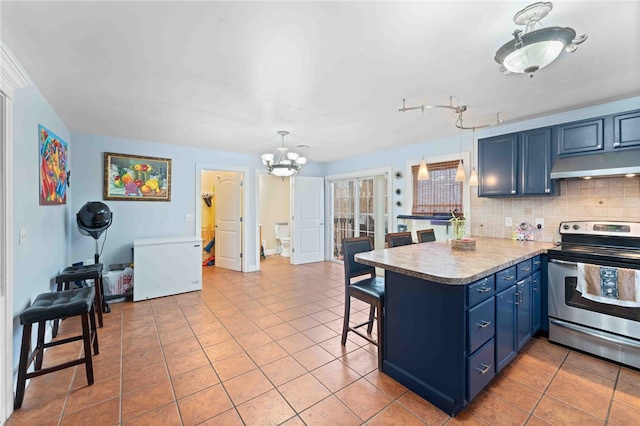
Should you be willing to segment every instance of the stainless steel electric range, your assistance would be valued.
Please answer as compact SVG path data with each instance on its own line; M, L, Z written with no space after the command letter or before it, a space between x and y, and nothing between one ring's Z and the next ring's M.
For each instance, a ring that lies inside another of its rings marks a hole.
M640 288L640 274L635 274L640 268L640 222L574 221L560 223L561 243L548 250L548 288L549 340L640 369L640 295L632 292ZM590 292L585 289L585 271L596 271L589 276ZM622 289L625 294L624 299L619 296Z

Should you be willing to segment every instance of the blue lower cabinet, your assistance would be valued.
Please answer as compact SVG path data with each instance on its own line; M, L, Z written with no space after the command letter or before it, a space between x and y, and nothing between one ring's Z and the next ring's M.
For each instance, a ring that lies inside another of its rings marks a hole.
M494 362L494 340L492 339L467 359L467 367L468 399L469 400L473 399L492 379L496 373Z
M495 330L496 348L495 352L496 358L495 364L497 372L501 371L517 354L516 327L516 297L517 285L512 285L511 287L497 294L495 298L496 312L496 332Z
M542 324L541 314L542 296L542 291L541 272L537 270L532 276L532 301L533 305L532 320L532 335L535 335L541 328Z
M517 283L517 295L516 299L517 311L517 338L518 344L517 349L520 350L528 341L531 337L532 329L532 277L527 277L527 278Z

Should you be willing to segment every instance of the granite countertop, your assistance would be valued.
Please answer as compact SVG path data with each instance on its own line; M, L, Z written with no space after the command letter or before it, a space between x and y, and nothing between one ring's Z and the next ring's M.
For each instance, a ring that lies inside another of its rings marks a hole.
M519 241L496 238L475 237L476 243L476 251L464 251L452 250L449 241L438 241L378 250L356 254L355 260L361 263L378 267L391 271L419 278L444 284L457 285L465 285L539 254L544 253L555 244L549 242L529 241Z

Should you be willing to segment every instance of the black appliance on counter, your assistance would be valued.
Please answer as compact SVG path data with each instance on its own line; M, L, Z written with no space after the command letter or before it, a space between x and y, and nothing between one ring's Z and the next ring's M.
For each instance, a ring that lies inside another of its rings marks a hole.
M548 250L548 288L549 340L640 369L640 222L580 221L571 221L560 223L561 243ZM591 292L585 291L583 278L579 284L579 276L587 268L600 273L591 279ZM625 293L635 290L635 302L626 298L622 301L618 296L619 286L624 286ZM594 288L601 292L597 296Z

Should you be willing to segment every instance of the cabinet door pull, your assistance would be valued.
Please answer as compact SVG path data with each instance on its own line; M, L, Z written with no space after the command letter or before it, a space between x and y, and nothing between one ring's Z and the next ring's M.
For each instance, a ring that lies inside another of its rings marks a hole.
M619 142L614 142L613 146L616 147L618 147L622 144Z
M541 265L541 261L534 261L534 263L533 261L534 265Z
M491 289L490 287L481 287L477 289L478 293L486 293L492 290Z
M525 272L528 272L532 269L528 267L524 267L521 269Z
M533 291L537 293L538 292L538 288L534 287L533 290Z
M511 190L511 194L516 194L516 190Z
M491 321L482 320L481 323L477 323L477 326L479 326L479 328L484 328L488 327L491 323Z
M506 281L510 281L514 279L516 277L514 276L505 276L503 279Z
M481 363L482 368L477 368L477 369L480 373L480 374L484 375L484 374L488 373L491 368L491 365L488 365L483 363L482 365Z
M515 305L518 306L521 302L520 296L520 292L516 292L515 295Z

